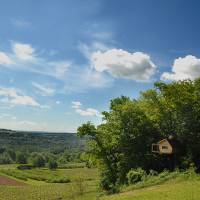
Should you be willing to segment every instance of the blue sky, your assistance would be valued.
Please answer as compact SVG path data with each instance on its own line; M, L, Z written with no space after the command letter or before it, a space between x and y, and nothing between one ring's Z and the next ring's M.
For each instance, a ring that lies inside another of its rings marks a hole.
M159 80L168 82L186 79L194 79L200 76L200 50L199 46L200 24L199 20L200 16L199 8L200 4L198 0L119 0L62 0L58 1L50 0L35 1L31 0L21 0L17 1L7 0L0 0L0 123L0 127L21 130L37 130L67 132L75 132L77 127L88 120L96 124L101 123L101 112L108 109L110 99L122 95L126 95L136 99L141 91L153 87L153 82Z

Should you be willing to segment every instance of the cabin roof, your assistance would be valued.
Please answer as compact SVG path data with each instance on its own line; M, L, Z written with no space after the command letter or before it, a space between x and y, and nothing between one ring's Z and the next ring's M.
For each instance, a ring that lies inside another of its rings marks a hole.
M179 147L180 146L180 142L174 139L166 139L168 138L160 140L157 144L160 144L166 141L174 148Z

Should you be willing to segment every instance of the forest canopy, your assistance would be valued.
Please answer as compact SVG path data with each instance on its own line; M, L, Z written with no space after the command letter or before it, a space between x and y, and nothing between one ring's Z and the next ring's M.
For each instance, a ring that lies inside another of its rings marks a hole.
M187 80L169 83L156 82L153 89L141 92L139 99L133 99L123 96L111 100L110 103L109 111L103 113L103 124L96 126L89 122L78 127L78 136L89 136L88 149L88 159L99 167L101 174L101 184L102 188L109 190L113 188L117 185L127 183L127 174L132 169L143 168L148 174L151 170L162 171L165 169L172 170L176 168L187 169L192 165L196 167L197 171L200 170L200 82L200 78L193 81ZM170 136L174 137L180 143L179 150L176 154L175 159L165 155L153 154L151 151L151 144ZM171 166L172 159L175 162Z

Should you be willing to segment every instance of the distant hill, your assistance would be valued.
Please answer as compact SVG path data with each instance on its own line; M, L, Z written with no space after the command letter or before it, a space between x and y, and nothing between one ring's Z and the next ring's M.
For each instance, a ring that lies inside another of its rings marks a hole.
M4 129L0 129L0 147L9 147L15 149L23 148L32 150L36 151L37 150L47 150L63 148L68 149L83 148L86 140L78 138L75 133L61 133L41 132L34 132L16 131Z

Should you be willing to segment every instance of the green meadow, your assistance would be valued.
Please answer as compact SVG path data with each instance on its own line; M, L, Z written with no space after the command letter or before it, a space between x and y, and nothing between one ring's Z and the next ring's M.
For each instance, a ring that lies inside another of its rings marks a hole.
M50 170L45 168L26 170L18 170L15 165L2 165L0 169L0 175L14 179L25 183L25 186L0 186L0 200L133 200L184 200L199 200L200 192L200 177L192 172L192 174L183 172L164 172L156 176L148 177L144 180L134 185L121 187L119 193L112 195L108 195L102 192L98 187L99 181L98 171L96 169L80 168L64 169ZM46 180L50 180L53 178L59 180L65 178L70 181L67 183L54 183ZM17 173L18 179L16 176Z

